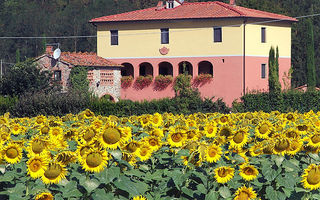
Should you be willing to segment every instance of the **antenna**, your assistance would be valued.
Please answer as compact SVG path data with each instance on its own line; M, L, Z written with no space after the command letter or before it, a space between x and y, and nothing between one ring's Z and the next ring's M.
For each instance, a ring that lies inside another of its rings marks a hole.
M60 59L61 54L61 50L58 48L54 50L53 54L53 58L57 60L59 57Z

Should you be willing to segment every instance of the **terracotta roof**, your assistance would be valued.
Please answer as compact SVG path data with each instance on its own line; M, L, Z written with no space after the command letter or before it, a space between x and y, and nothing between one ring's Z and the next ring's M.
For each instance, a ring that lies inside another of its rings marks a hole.
M159 7L155 7L123 13L114 15L105 16L97 18L90 20L91 23L102 22L111 22L130 21L161 20L184 19L193 19L228 18L239 18L239 17L271 19L279 20L292 21L292 22L297 21L297 19L283 15L276 14L242 7L228 4L216 1L212 2L205 2L185 3L172 9L164 9L166 8L159 9Z
M77 66L104 66L117 67L121 67L122 65L116 63L96 55L96 53L90 52L62 52L60 58L60 60L71 64ZM51 56L53 56L52 55L51 51L50 53L46 52Z

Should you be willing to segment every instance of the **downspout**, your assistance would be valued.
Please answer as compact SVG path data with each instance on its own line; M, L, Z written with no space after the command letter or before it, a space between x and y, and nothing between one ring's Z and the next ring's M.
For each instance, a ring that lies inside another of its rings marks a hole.
M246 45L245 47L246 41L246 33L245 35L246 31L245 30L247 19L244 19L243 26L243 97L246 93L246 83L245 85L246 75L245 77L246 70L245 65L246 67L246 53L245 49L246 51Z

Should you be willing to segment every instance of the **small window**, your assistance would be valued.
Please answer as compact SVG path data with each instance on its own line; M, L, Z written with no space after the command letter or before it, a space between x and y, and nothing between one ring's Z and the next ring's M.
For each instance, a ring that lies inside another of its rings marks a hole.
M266 29L267 28L263 27L261 29L261 42L264 43L266 42Z
M220 27L215 27L213 28L214 32L214 42L222 42L222 28Z
M169 28L162 28L161 31L161 44L169 44Z
M55 71L54 72L54 80L57 81L61 81L61 71L59 70Z
M172 1L168 1L168 7L169 9L174 8L174 2Z
M118 45L118 30L112 30L110 31L111 35L111 45Z
M261 78L264 78L262 79L266 78L266 64L261 64Z

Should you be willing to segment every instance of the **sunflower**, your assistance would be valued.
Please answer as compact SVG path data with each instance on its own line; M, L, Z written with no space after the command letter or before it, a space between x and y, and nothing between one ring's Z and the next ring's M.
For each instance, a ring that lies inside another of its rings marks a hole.
M46 122L47 120L47 118L46 117L42 115L38 115L35 119L35 123L36 125L40 125Z
M266 139L270 136L269 135L273 129L273 127L271 123L269 121L265 120L261 122L256 126L255 131L255 135L260 138L265 139Z
M285 133L286 137L289 138L295 139L300 138L300 134L299 131L295 130L297 129L290 128L286 130Z
M290 143L289 139L284 137L279 137L281 138L276 138L276 140L274 146L273 151L275 154L284 155L286 152L290 147Z
M217 128L217 126L214 121L210 121L212 122L206 124L204 128L204 132L206 136L207 137L211 138L216 136Z
M229 120L229 119L228 115L222 115L222 116L218 118L218 122L220 125L224 125L228 124Z
M164 137L163 130L164 129L158 128L152 128L149 132L148 130L148 134L151 136L155 136L160 138L160 139Z
M246 186L242 186L240 189L239 187L235 194L236 195L234 199L235 200L248 200L255 199L257 196L256 192L254 191L252 187L247 188Z
M307 189L314 190L320 188L320 166L314 164L310 164L307 169L304 170L304 174L302 175L302 179L303 187Z
M230 142L230 147L236 149L241 149L248 141L248 133L246 128L243 128L237 131L236 132L232 138L229 142Z
M148 199L144 197L140 195L141 196L137 196L133 197L133 199L131 200L146 200Z
M158 127L163 125L163 122L162 115L158 113L154 113L152 117L151 118L151 123L154 127Z
M23 126L22 126L18 123L14 123L10 125L10 131L15 135L17 135L23 132Z
M148 114L144 114L140 116L139 119L141 126L144 127L148 126L151 122L152 118L153 118L152 115Z
M48 164L48 160L49 158L45 156L34 155L33 157L29 158L30 159L26 162L27 166L27 171L31 178L35 179L41 177L44 173L47 168Z
M84 112L83 110L83 115L86 119L94 117L94 113L88 109L87 108Z
M123 152L122 156L122 160L124 160L128 162L131 166L135 166L137 161L136 156L136 155L131 153L127 153Z
M8 123L9 121L7 117L1 116L0 117L0 126L3 125L9 124Z
M38 130L39 130L40 135L48 135L50 131L50 126L48 124L44 124L40 126L39 126Z
M176 128L170 128L168 138L167 136L167 141L171 147L179 147L183 146L184 142L185 142L187 137L186 132L184 129Z
M247 181L250 181L254 179L258 176L259 172L258 171L253 165L243 164L240 167L240 171L239 175L244 179Z
M303 144L303 142L301 140L297 139L293 139L290 143L290 147L288 148L287 153L290 155L294 155L298 152L299 152Z
M198 129L190 129L186 131L187 139L188 140L193 140L198 141L201 137L201 135Z
M22 157L22 149L18 144L10 143L7 146L2 149L2 153L5 160L9 163L14 164L20 162L20 161Z
M151 151L156 151L160 149L162 145L162 143L160 139L161 138L155 137L147 137L142 140L153 150Z
M90 149L90 150L86 152L86 153L83 157L82 162L81 164L83 169L86 171L92 172L96 172L98 173L104 170L104 168L107 164L108 159L108 155L107 151L103 150L95 149Z
M250 151L250 155L254 157L263 154L263 148L261 144L262 143L258 143L254 145L248 150Z
M103 122L99 119L95 119L91 124L96 130L100 130L101 127L102 129Z
M122 140L122 134L120 129L116 126L112 124L110 124L105 127L98 138L103 147L107 149L117 149L123 141Z
M68 164L76 162L76 153L71 151L63 151L61 152L56 155L55 156L55 160L62 163L64 165L68 165Z
M320 147L320 133L316 132L315 134L311 135L307 138L308 144L309 146L317 148Z
M52 194L49 192L43 192L39 194L35 197L35 200L53 200L54 199Z
M67 173L67 170L65 169L65 165L59 162L49 162L48 166L43 175L41 178L43 182L43 183L48 184L55 184L59 183L62 179L64 179Z
M215 174L215 176L214 176L218 183L225 183L229 181L229 180L233 178L234 174L234 168L233 168L226 166L221 166L223 167L219 167L214 170Z
M62 128L59 126L54 126L56 127L51 127L49 131L49 134L51 138L55 138L63 135L63 128Z
M206 151L205 156L206 161L211 163L213 162L217 162L220 158L222 154L222 150L221 147L218 146L214 144L211 144L213 145L207 147Z
M86 128L80 133L79 138L82 142L83 143L91 143L95 141L98 136L98 131L100 131L96 129L95 126L91 126Z
M218 132L218 136L222 137L226 139L229 139L233 134L233 132L230 126L227 125L225 126L220 127Z
M150 145L143 144L145 145L141 145L139 149L135 152L136 156L138 156L142 162L143 161L148 160L152 155L152 149L148 146Z
M92 144L82 144L80 143L77 147L76 153L79 163L81 163L85 154L92 148L93 148Z

